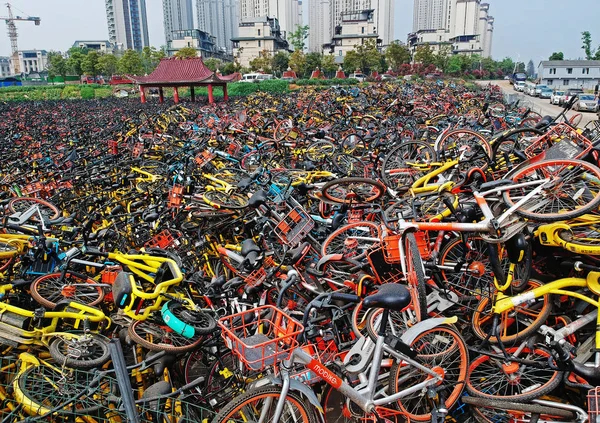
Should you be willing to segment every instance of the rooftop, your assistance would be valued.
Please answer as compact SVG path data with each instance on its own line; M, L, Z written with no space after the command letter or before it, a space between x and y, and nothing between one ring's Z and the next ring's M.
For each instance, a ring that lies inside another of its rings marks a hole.
M549 60L547 61L542 61L539 63L543 66L553 66L557 67L566 66L574 66L572 67L580 66L593 67L600 66L600 60Z
M161 59L156 69L149 76L133 77L134 80L141 85L169 85L173 86L178 85L220 83L233 82L237 75L220 76L206 67L201 57L183 59L175 58L169 58Z

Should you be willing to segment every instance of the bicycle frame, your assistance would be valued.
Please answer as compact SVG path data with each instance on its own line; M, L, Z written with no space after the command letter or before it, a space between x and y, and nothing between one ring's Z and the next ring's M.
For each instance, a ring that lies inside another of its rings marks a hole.
M378 335L372 358L372 366L368 375L368 386L364 389L358 390L354 388L328 369L325 365L311 356L300 347L293 350L289 359L282 362L280 369L282 377L282 389L273 418L273 422L279 422L285 403L285 399L290 388L290 372L294 364L302 364L357 405L366 413L372 413L376 407L392 403L409 395L441 382L443 378L434 371L386 345L383 335ZM375 397L379 373L382 366L382 360L384 352L407 365L412 366L428 374L431 378L391 395L387 395L376 399ZM456 317L445 319L443 323L451 323L456 321ZM262 410L268 410L270 406L265 406ZM258 420L264 423L264 417Z

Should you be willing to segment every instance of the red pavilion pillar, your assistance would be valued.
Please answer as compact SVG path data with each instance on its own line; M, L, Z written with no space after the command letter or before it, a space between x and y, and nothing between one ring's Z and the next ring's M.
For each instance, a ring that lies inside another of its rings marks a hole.
M178 87L174 87L174 96L173 94L174 101L175 103L179 103L179 100Z
M140 86L140 97L141 103L146 103L145 88L142 86Z
M159 87L159 102L162 103L164 102L164 95L163 88L161 87Z
M227 84L224 84L223 86L223 90L224 98L223 96L224 101L228 101L228 95Z
M212 104L214 103L213 90L213 86L214 85L210 84L208 86L208 99L210 104Z

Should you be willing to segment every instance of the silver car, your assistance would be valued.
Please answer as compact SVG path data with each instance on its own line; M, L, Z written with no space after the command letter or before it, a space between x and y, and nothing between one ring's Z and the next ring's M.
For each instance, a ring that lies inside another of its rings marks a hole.
M553 91L552 89L548 88L542 88L540 91L539 96L540 98L545 99L549 99L552 97Z
M598 100L594 94L581 94L581 93L577 95L577 99L574 105L574 109L577 111L585 111L598 112Z

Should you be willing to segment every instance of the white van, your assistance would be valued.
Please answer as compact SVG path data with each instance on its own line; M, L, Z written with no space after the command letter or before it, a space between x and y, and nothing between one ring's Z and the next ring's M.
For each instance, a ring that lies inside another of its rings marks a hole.
M514 84L514 90L522 92L524 90L525 82L523 81L516 81Z
M247 74L244 74L242 77L241 82L260 82L260 81L273 79L273 75L269 74L251 73Z

